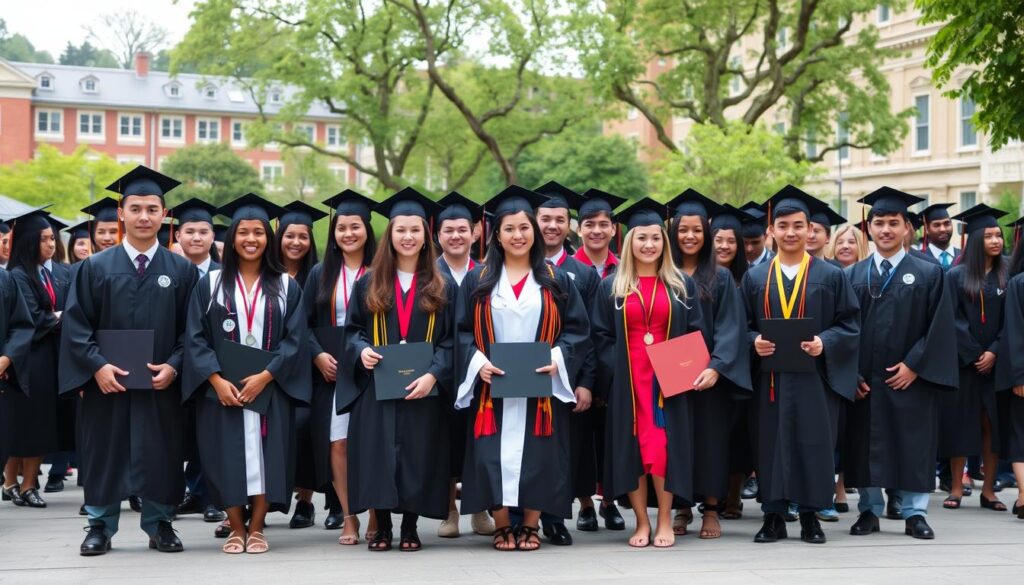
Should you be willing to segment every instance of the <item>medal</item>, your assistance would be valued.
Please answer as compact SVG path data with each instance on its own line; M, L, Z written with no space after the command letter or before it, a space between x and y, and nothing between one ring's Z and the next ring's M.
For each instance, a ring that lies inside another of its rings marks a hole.
M661 280L655 280L649 309L638 286L637 293L637 297L640 303L643 314L645 319L645 323L647 330L643 337L643 341L645 345L652 345L655 340L653 333L650 331L655 302L658 290L658 284Z
M645 335L644 334L643 340L646 345L651 345L654 341L654 337L652 333L648 331Z
M256 338L251 333L246 336L245 343L250 346L255 346L257 342Z
M247 334L245 340L246 345L253 347L257 346L257 340L252 331L256 309L256 305L261 289L261 281L257 281L253 296L252 304L249 303L243 281L239 277L236 281L243 298L243 307L247 323Z

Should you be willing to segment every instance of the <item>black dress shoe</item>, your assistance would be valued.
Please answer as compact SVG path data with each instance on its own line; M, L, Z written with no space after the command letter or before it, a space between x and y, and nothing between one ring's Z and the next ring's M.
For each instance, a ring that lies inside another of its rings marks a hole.
M767 513L764 517L763 525L754 538L754 543L772 543L776 542L780 539L784 539L788 537L786 526L786 522L782 515L774 513Z
M905 534L917 539L921 539L930 540L935 538L935 534L928 524L924 516L916 515L906 519L906 523Z
M155 537L151 537L149 543L149 548L157 550L161 552L181 552L184 550L183 545L172 526L170 522L162 521L158 523Z
M111 548L111 539L105 535L104 529L105 525L102 522L86 527L87 535L80 547L80 556L96 556L106 554Z
M231 526L226 522L224 522L215 529L214 534L214 538L224 539L228 537L232 531Z
M594 507L588 507L584 508L581 508L576 523L577 530L587 532L593 532L598 530L598 521L596 512Z
M313 526L315 519L315 510L312 503L299 500L296 504L295 510L289 524L289 528L294 529L305 528Z
M88 513L85 509L85 504L81 505L78 514L81 516L86 516L89 514Z
M206 506L203 512L203 520L208 523L221 522L226 518L226 513L220 510L211 504Z
M848 502L835 502L834 505L835 510L840 513L848 513L850 510Z
M328 510L328 514L325 519L324 524L325 529L330 530L339 530L343 528L344 520L344 516L343 511L339 508L335 509L333 508Z
M870 511L865 511L860 514L856 522L851 526L850 535L861 536L880 531L880 525L878 517Z
M141 513L142 509L142 502L141 497L132 495L128 497L129 505L131 510L137 513Z
M13 504L17 506L24 506L25 503L21 495L20 488L17 484L9 487L2 488L3 496L4 501L12 501Z
M822 544L826 543L826 537L814 512L803 512L799 514L799 519L801 527L801 541L813 544Z
M182 502L176 507L176 515L183 515L198 514L203 512L203 507L199 498L190 493L186 493Z
M755 499L759 492L758 482L756 477L749 477L744 484L741 494L741 499Z
M545 525L543 530L545 535L549 540L552 545L559 546L569 546L573 544L573 540L571 535L564 524L558 523L560 524Z
M888 501L886 507L886 518L892 520L897 520L902 519L902 498L897 495L893 495L888 498Z
M605 519L605 528L611 530L620 531L625 529L625 522L618 508L614 503L607 506L601 506L599 512L600 516Z
M37 508L46 508L47 506L46 502L39 494L37 488L32 488L25 491L21 496L24 502L28 507Z
M53 493L62 492L64 489L64 478L60 476L48 476L48 479L44 487L44 493Z

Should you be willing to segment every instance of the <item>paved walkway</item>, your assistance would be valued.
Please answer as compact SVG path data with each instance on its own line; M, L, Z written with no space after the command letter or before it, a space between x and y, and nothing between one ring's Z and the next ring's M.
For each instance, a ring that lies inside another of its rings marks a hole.
M568 549L545 545L538 553L491 551L490 539L469 534L457 539L436 538L437 521L420 521L424 550L417 553L370 553L365 546L343 547L336 544L339 532L322 529L324 512L318 510L317 527L289 531L285 515L271 514L267 535L272 549L267 555L229 557L219 552L222 541L212 538L213 524L204 523L199 516L186 516L175 523L187 550L178 554L163 554L147 549L147 537L137 528L137 515L124 508L120 533L113 539L114 550L103 557L84 558L77 555L85 521L77 513L82 494L71 479L65 492L44 495L50 504L46 510L18 508L5 501L0 506L0 583L16 585L67 583L219 583L326 583L352 585L364 583L462 583L480 585L492 583L649 583L656 584L733 583L755 585L763 583L855 585L861 583L925 584L1018 582L1024 573L1024 521L979 508L977 495L964 499L964 508L956 511L941 510L941 496L932 496L930 521L938 536L935 541L917 541L903 535L903 522L882 520L882 534L854 538L847 533L856 513L843 514L840 522L823 524L829 543L819 547L798 541L799 525L790 524L792 539L775 545L756 545L751 540L761 522L746 501L748 515L739 521L723 521L724 537L706 542L691 534L678 539L675 548L633 550L626 545L627 532L578 533L570 522L576 544ZM1012 505L1015 489L1000 494L1007 505ZM469 531L469 518L463 517L463 529ZM627 513L627 531L633 525Z

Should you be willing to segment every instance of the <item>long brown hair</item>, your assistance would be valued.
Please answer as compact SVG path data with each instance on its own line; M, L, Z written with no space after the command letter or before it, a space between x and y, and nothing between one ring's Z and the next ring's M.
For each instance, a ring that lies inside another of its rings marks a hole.
M370 266L369 283L366 295L366 309L372 313L386 313L395 305L394 282L396 275L396 252L392 242L393 220L390 220ZM435 251L431 241L431 234L427 222L421 218L424 231L424 243L419 254L416 271L419 290L416 295L417 308L426 313L435 313L441 310L447 302L444 279L437 268Z

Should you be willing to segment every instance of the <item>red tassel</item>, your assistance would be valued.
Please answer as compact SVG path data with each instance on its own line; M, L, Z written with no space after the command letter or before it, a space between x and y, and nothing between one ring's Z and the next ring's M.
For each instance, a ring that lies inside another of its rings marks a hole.
M770 372L770 402L775 403L775 389L774 372Z
M535 421L534 435L543 437L552 436L553 432L553 424L550 398L537 399L537 405Z
M268 433L267 418L266 416L261 416L261 437L266 437Z
M487 436L494 435L497 431L495 416L492 402L490 396L490 392L489 385L484 385L481 395L480 404L474 423L474 437L478 439L483 436Z

